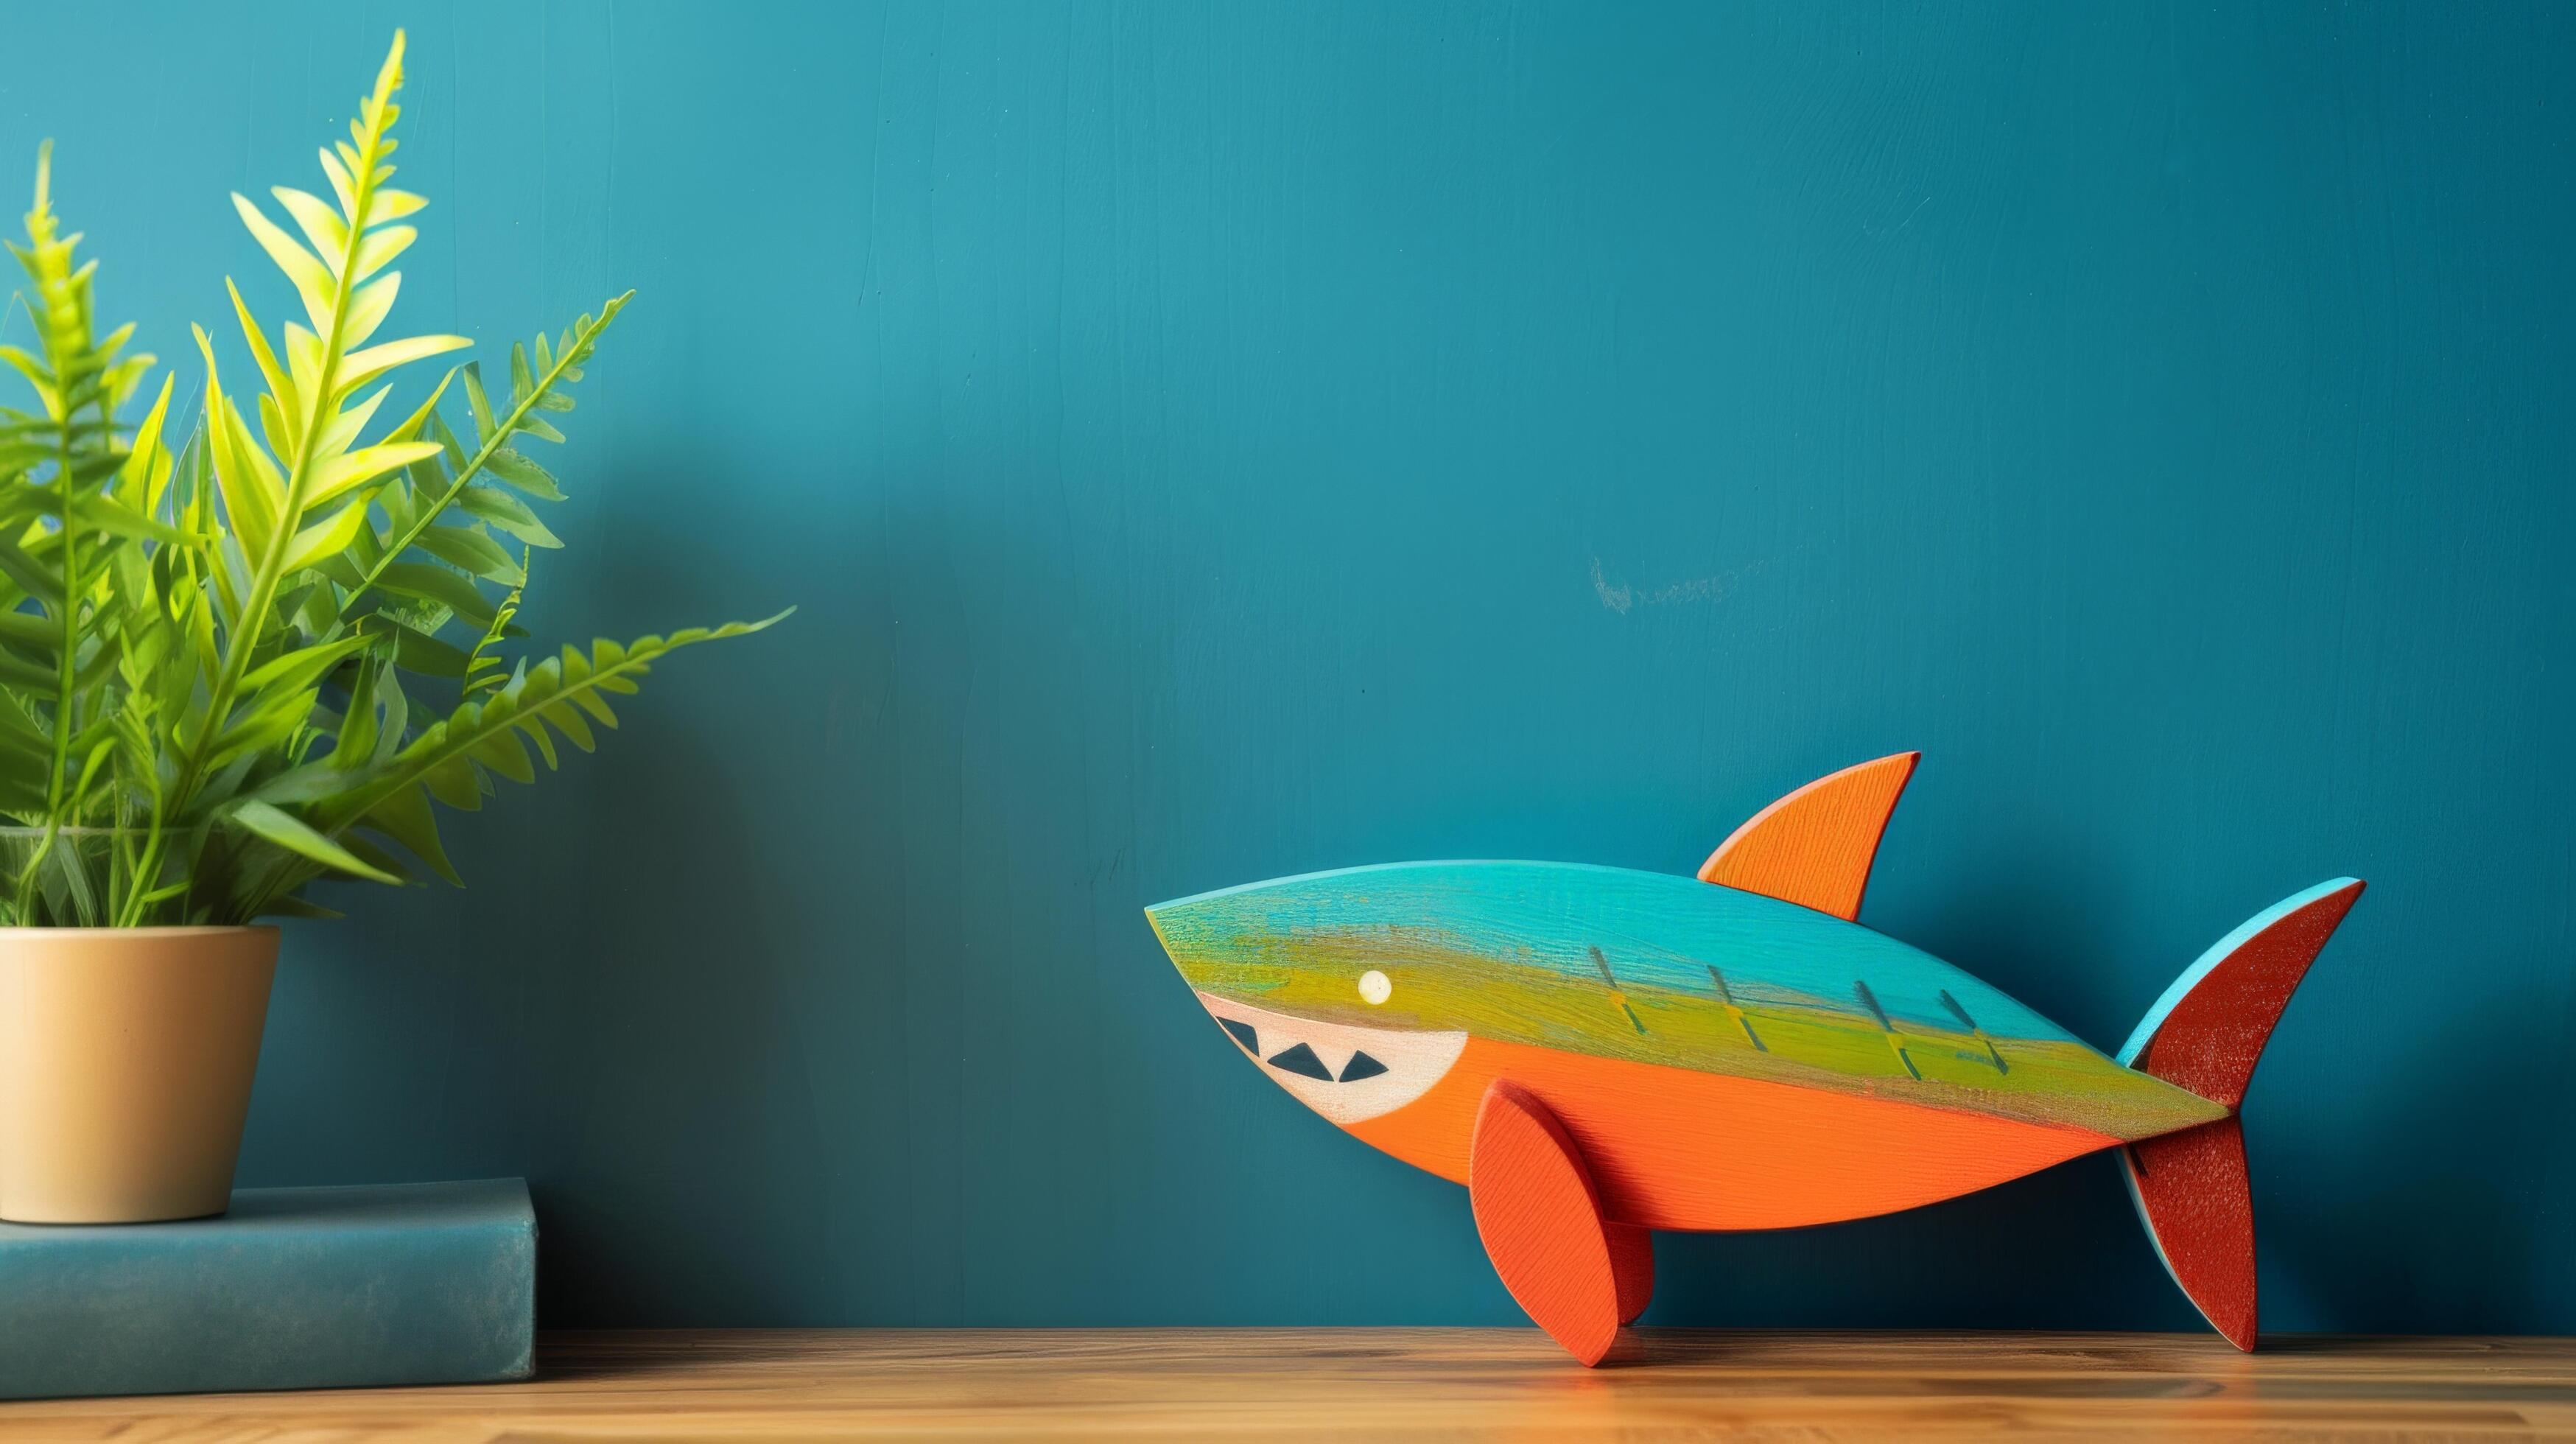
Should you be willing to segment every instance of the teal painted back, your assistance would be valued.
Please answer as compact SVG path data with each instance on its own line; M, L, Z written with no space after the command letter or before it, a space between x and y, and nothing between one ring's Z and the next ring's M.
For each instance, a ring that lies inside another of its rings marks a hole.
M1715 967L1743 1003L1844 1013L1863 1025L1871 1021L1856 985L1864 985L1892 1021L1956 1030L1959 1021L1940 999L1945 991L1987 1032L2001 1037L2074 1041L2072 1035L1995 988L1910 945L1812 909L1678 875L1587 865L1516 861L1391 863L1269 881L1158 905L1157 917L1181 918L1199 935L1233 935L1256 954L1266 938L1331 932L1364 939L1373 932L1419 932L1463 953L1545 969L1589 984L1607 968L1619 986L1648 987L1716 1005ZM1351 1021L1369 1021L1357 1002Z
M432 196L398 315L498 342L637 286L549 463L572 493L522 616L541 638L623 634L802 604L777 632L670 661L596 756L449 827L468 892L335 891L349 923L291 927L246 1147L244 1185L527 1175L544 1225L549 1324L1513 1323L1456 1189L1353 1143L1246 1067L1159 955L1142 905L1240 881L1393 858L1520 855L1686 874L1746 815L1835 766L1922 747L1862 915L2107 1047L2212 940L2280 897L2346 872L2374 885L2284 1018L2247 1102L2267 1324L2286 1329L2576 1332L2576 1134L2575 1005L2574 780L2555 765L2576 707L2576 386L2575 7L2544 0L2466 6L1201 0L144 4L11 7L0 75L0 158L22 188L40 135L58 136L59 202L100 249L102 301L165 357L223 318L228 271L272 317L289 303L224 196L305 184L399 22L413 27L403 175ZM1921 1213L1781 1236L1666 1239L1657 1322L2198 1328L2140 1236L2111 1168L2082 1163Z

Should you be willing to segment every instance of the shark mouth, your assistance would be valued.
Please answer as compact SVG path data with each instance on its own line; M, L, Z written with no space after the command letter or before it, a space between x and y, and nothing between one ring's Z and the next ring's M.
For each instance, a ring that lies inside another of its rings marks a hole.
M1348 1125L1389 1113L1423 1095L1449 1071L1464 1050L1468 1035L1462 1031L1438 1032L1371 1028L1306 1020L1202 992L1196 995L1228 1035L1276 1081L1313 1110L1336 1124Z

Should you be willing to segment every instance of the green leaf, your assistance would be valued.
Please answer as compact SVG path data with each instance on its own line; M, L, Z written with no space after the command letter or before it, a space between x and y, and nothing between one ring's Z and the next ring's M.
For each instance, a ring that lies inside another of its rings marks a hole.
M479 532L465 528L432 526L419 533L417 543L423 550L469 573L510 586L522 585L526 579L519 565L491 539Z
M538 714L581 750L587 752L595 751L595 738L582 710L574 703L556 702L542 707Z
M134 511L105 496L85 497L75 506L80 524L117 537L140 540L147 539L182 545L195 544L196 539L150 517Z
M14 543L0 540L0 572L26 594L49 606L59 607L63 599L63 587L59 572L41 564Z
M278 805L302 805L320 801L347 791L352 784L348 773L333 766L326 760L297 766L259 783L248 795L262 801Z
M558 549L564 544L524 503L506 490L482 484L469 484L459 493L459 503L468 513L524 543L541 548Z
M349 875L385 883L398 883L400 878L364 862L334 840L303 821L266 802L249 797L235 804L225 815L227 819L270 842L314 862Z
M371 657L357 667L349 688L349 703L344 714L327 764L346 773L372 757L377 742L380 720L377 688L386 668Z
M451 885L462 886L462 880L445 854L437 829L435 813L427 793L418 787L405 788L379 803L356 824L377 831L406 849Z
M436 601L477 626L487 624L494 615L494 606L466 575L443 566L412 562L399 562L387 564L380 572L378 585L388 592Z
M479 810L484 789L481 776L469 758L459 754L438 758L420 769L419 780L438 801L460 810Z
M288 187L271 187L271 193L303 232L305 239L317 256L335 258L345 249L347 238L346 223L325 202L307 192Z
M474 761L510 779L524 784L534 782L534 768L516 732L507 726L496 730L484 731L471 746L468 753Z
M487 463L487 469L502 481L518 489L547 501L559 501L565 498L553 475L517 451L505 447L493 451Z
M449 335L430 335L385 342L350 353L343 359L337 389L354 389L401 365L471 346L469 338Z
M305 504L309 507L322 505L346 492L391 471L438 455L441 447L435 442L390 442L342 454L319 466Z
M58 649L62 639L62 627L57 619L17 610L0 611L0 642L48 651Z
M370 638L358 636L287 651L245 675L240 685L242 691L254 695L273 688L299 690L316 684L343 660L368 646Z
M390 633L395 641L395 664L402 669L418 675L447 679L463 679L467 670L467 654L461 649L406 624L396 623Z
M462 368L462 377L468 401L470 415L475 425L478 442L492 442L496 437L499 429L480 377L479 363L470 363Z
M231 196L242 221L297 291L316 332L329 330L338 287L329 267L268 218L247 198L236 192Z
M303 528L290 540L280 572L285 576L313 567L347 550L354 542L368 515L364 498L351 502L329 517Z

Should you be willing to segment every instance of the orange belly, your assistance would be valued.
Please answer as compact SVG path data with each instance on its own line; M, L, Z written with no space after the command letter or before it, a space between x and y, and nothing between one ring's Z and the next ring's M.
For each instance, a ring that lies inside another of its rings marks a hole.
M1652 1228L1705 1231L1782 1228L1863 1217L1914 1207L1990 1186L2119 1142L2092 1130L2021 1122L1981 1114L1472 1038L1457 1062L1425 1095L1385 1115L1345 1126L1351 1134L1390 1154L1463 1185L1476 1110L1489 1082L1505 1076L1542 1098L1579 1145L1611 1219Z

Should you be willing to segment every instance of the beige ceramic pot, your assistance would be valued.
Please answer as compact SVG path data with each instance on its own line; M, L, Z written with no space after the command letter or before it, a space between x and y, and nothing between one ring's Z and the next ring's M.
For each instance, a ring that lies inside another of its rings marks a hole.
M0 928L0 1220L34 1223L143 1222L220 1214L227 1208L278 951L278 929L263 927Z

